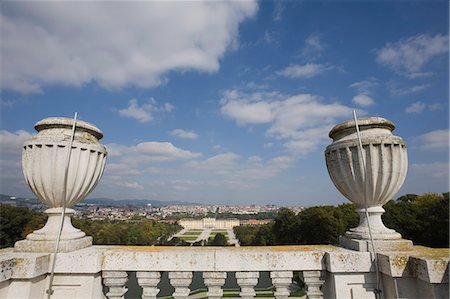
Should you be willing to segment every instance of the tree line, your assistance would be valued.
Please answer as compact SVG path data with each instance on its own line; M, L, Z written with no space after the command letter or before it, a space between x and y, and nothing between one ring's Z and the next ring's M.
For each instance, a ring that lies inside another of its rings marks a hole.
M339 244L339 236L344 234L347 230L358 225L359 217L355 211L355 204L343 204L338 206L319 206L307 208L297 215L289 209L281 209L273 222L265 225L245 225L234 228L235 234L240 241L241 245L266 245L313 244ZM384 207L386 211L382 216L384 224L400 233L402 237L413 241L415 245L422 245L432 247L449 247L449 192L441 194L430 193L421 195L407 194L387 203Z
M95 221L87 219L72 219L73 225L85 232L87 236L92 236L94 245L164 245L168 243L168 239L177 232L182 229L178 224L164 223L146 219L136 222L127 222L115 220L109 220ZM0 248L12 247L16 241L23 239L30 233L37 229L41 228L45 225L47 217L44 213L36 212L26 207L17 207L6 205L0 205Z

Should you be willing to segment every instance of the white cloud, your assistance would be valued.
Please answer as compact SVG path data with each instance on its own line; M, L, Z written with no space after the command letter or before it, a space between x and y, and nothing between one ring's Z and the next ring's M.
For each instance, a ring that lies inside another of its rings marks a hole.
M14 132L10 132L5 130L0 130L0 152L3 156L3 154L10 154L21 155L22 151L23 143L27 140L34 136L28 132L23 130L19 130Z
M430 111L434 111L442 109L442 104L438 103L434 103L432 104L428 104L428 108Z
M283 156L276 157L268 160L264 160L260 157L256 156L245 158L232 152L228 152L213 156L207 159L200 161L190 161L184 165L188 168L200 172L209 177L211 177L212 174L225 177L228 184L242 186L243 183L248 187L251 186L250 182L257 180L264 180L272 178L279 174L282 171L292 166L294 161L293 157ZM243 182L248 182L247 185Z
M102 188L102 186L108 186L108 190L114 189L115 192L123 193L123 190L126 189L126 194L127 198L131 198L128 192L141 191L145 189L144 186L135 181L129 179L129 174L123 174L117 175L110 172L107 167L105 171L105 176L103 177L101 182L98 188Z
M164 104L162 109L166 112L172 112L175 107L173 105L169 103L166 103Z
M373 101L372 97L367 94L362 93L353 97L352 100L354 103L360 106L365 107L371 106L375 104L374 99Z
M323 42L318 34L314 33L307 37L304 42L304 46L301 50L301 55L305 58L310 60L314 60L320 57L326 46Z
M242 158L238 155L231 152L226 152L228 153L219 154L202 161L191 161L185 164L187 167L195 169L205 170L209 172L220 174L227 174L231 171L236 167L236 162Z
M225 93L220 102L222 106L221 109L222 114L233 119L239 124L265 124L270 125L265 134L280 139L287 139L288 143L284 145L289 149L295 148L299 150L298 154L305 154L313 150L327 138L327 130L331 129L332 124L336 123L337 119L351 117L352 113L351 108L338 103L322 103L319 97L308 94L302 94L291 96L281 94L277 92L255 93L247 93L237 90L233 90Z
M418 93L432 86L430 85L432 84L423 84L405 87L399 87L398 85L394 84L390 84L390 93L395 96L404 96L412 94Z
M328 140L328 134L332 126L328 125L329 126L320 126L312 128L299 131L296 137L290 141L286 142L284 146L292 153L297 153L301 155L304 155L311 152L315 150L322 144Z
M144 105L140 107L136 99L133 99L129 101L129 105L127 108L118 110L119 115L126 117L133 118L139 121L140 122L148 122L152 120L153 118L151 114L151 105Z
M121 181L121 180L117 182L118 185L122 187L132 189L142 190L145 188L142 185L134 181Z
M15 105L15 101L11 100L0 99L0 108L10 108L14 106Z
M127 164L123 163L107 163L105 167L106 167L106 171L108 174L119 175L127 176L134 175L138 175L142 172L138 169L136 165Z
M130 147L123 145L114 143L110 143L105 145L107 149L108 155L110 157L118 157L123 155L129 152L130 148Z
M161 84L167 71L180 70L192 70L206 72L216 72L219 68L219 61L229 47L237 44L238 28L243 21L255 15L258 8L256 1L226 1L166 2L152 1L116 2L110 3L100 1L82 2L78 1L66 2L11 2L2 3L1 17L2 37L1 49L2 55L2 84L4 88L24 93L40 92L43 86L51 84L61 84L73 86L80 86L87 83L94 82L105 88L112 89L125 87L131 85L147 88Z
M390 68L397 72L397 73L405 75L411 78L416 78L428 73L422 71L425 65L433 58L448 52L448 36L439 34L433 36L429 34L420 34L399 41L395 43L388 43L381 49L377 50L377 62Z
M413 164L411 165L412 171L415 175L419 175L422 179L431 177L435 179L441 179L446 178L447 183L448 185L449 167L449 163L447 162L433 162L435 163L421 164Z
M405 112L408 113L415 113L419 114L423 112L426 109L430 111L434 111L439 110L442 108L442 105L438 103L434 103L428 104L420 101L416 101L418 102L413 103L405 109Z
M305 40L305 44L312 49L316 51L322 51L324 48L324 46L318 35L314 34L312 34Z
M198 134L192 131L189 131L181 129L176 129L169 133L173 136L174 136L185 139L196 139L199 137Z
M236 101L230 101L223 105L221 109L222 113L236 120L240 123L254 124L258 124L267 123L272 121L274 117L271 105L270 103L260 102L250 102L243 100L238 100Z
M280 75L291 78L310 78L318 75L324 73L324 72L332 69L334 67L324 64L307 63L307 64L302 65L294 64L289 66L278 72L276 72Z
M374 78L370 78L370 79L365 80L352 83L349 87L354 89L360 93L371 94L373 90L378 84L378 80Z
M135 164L151 162L182 160L197 158L201 156L201 154L178 148L171 143L167 142L159 142L150 141L146 142L141 142L134 146L127 146L113 143L106 145L108 151L108 155L114 157L121 157L121 163L128 163Z
M199 153L195 153L190 151L181 149L176 147L172 144L168 142L145 142L137 144L135 148L137 153L147 157L151 160L160 161L166 161L180 159L190 159L199 157L200 155Z
M157 106L156 102L152 97L148 101L140 106L137 100L135 99L130 100L127 108L122 109L118 110L119 116L125 117L132 118L142 123L150 122L154 119L153 113L160 112L171 112L175 107L169 103L165 103L165 104L161 106Z
M274 1L274 9L272 14L273 16L273 20L276 21L280 21L282 18L285 8L282 2L280 1Z
M353 97L352 100L354 103L360 106L365 107L371 106L375 104L375 101L374 101L372 96L373 90L378 84L378 80L374 78L370 78L370 79L357 82L351 84L349 87L354 89L359 93Z
M426 104L422 102L419 101L412 104L405 109L405 112L410 113L420 113L426 108Z
M416 143L423 149L425 150L440 151L444 150L444 151L449 149L449 136L450 132L447 128L442 130L437 130L426 133L419 136L415 138Z

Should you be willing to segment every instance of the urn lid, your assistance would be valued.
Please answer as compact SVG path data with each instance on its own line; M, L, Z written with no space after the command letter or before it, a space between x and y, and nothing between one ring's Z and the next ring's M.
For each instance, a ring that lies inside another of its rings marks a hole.
M44 119L40 121L35 124L35 128L38 132L45 129L60 128L66 128L71 129L73 125L73 118L55 117L50 117ZM103 132L98 128L92 124L81 120L76 120L76 129L88 132L94 136L99 140L103 137Z
M364 130L376 128L387 129L393 131L395 127L394 123L384 118L378 117L371 117L367 118L358 118L358 124L360 131L364 131ZM341 136L350 134L356 132L355 120L351 120L339 124L332 128L328 136L334 140L338 140Z

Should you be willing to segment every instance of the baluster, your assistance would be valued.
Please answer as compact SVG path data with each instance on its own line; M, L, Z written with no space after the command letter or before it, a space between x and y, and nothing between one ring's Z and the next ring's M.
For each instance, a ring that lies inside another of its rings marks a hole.
M275 290L274 294L275 298L280 299L285 299L289 297L290 293L288 287L291 285L293 276L293 272L291 271L272 271L270 274L272 281L272 283L276 290Z
M105 286L109 287L109 290L107 294L106 293L107 298L112 299L123 299L124 295L127 291L128 290L125 286L126 283L128 279L128 275L127 272L123 271L103 271L102 274L103 279L104 283Z
M142 299L156 299L156 297L160 290L157 286L160 280L161 275L160 272L148 271L138 271L136 274L137 279L138 283L143 289Z
M241 289L240 296L241 298L246 299L250 299L255 297L256 293L254 289L255 286L257 285L259 276L259 272L236 272L236 274L237 282Z
M323 277L322 271L303 271L303 280L306 286L307 298L310 299L324 299L322 290L321 292L321 287L324 283L325 281Z
M184 299L188 297L190 292L189 286L192 280L192 276L193 276L192 272L169 272L169 277L171 285L175 288L175 291L172 296L176 299Z
M223 294L222 286L225 284L225 281L227 274L226 272L203 272L204 283L207 287L208 288L207 297L211 299L217 299L222 298Z

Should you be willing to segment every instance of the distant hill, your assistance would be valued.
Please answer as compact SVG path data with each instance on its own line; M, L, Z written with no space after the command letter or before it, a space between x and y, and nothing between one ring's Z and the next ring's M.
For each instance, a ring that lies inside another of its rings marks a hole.
M89 198L82 201L81 203L90 204L110 206L145 206L150 204L154 207L158 207L170 205L182 205L186 206L193 205L199 205L201 204L179 201L163 201L143 199L118 199L118 200L106 198ZM35 198L29 198L15 197L10 195L0 194L0 203L5 202L10 202L12 201L20 203L39 204L39 200Z

